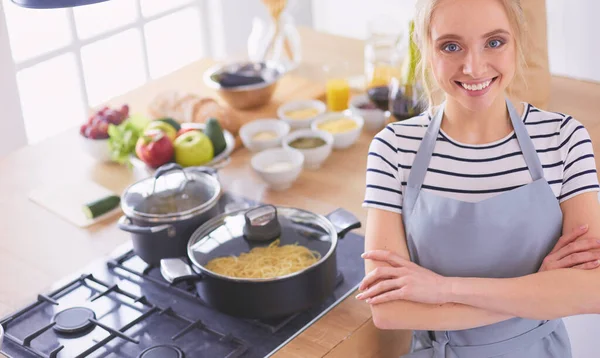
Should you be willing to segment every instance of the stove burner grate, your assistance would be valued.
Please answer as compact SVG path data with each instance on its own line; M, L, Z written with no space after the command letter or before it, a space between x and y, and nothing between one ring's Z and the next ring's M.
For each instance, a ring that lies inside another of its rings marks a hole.
M142 352L137 358L184 358L185 356L182 350L175 346L169 345L161 345L157 346L151 347Z
M72 307L59 312L54 316L53 321L56 324L52 327L56 332L67 334L76 334L85 332L94 326L94 322L91 320L95 319L95 314L91 309L83 307Z
M112 285L97 278L91 274L83 275L48 295L38 295L38 300L3 320L0 323L5 329L5 339L21 347L27 352L38 358L57 358L59 353L66 347L60 344L47 353L39 350L31 343L48 330L53 329L58 333L74 334L89 330L97 326L110 333L107 337L97 342L79 354L76 358L88 357L112 340L117 339L139 345L140 341L132 337L124 332L155 314L166 314L188 323L187 327L175 335L172 339L175 340L195 329L200 329L215 335L222 340L230 341L236 346L235 351L230 354L231 357L236 357L244 353L248 348L245 342L229 334L225 334L209 328L199 320L194 321L175 312L171 307L163 308L150 304L145 296L137 296L122 289L117 285ZM94 301L111 293L126 297L142 305L139 316L123 326L119 329L112 328L96 320L95 313L90 309L83 307L70 307L55 314L52 322L31 332L25 338L20 339L12 335L9 330L12 322L39 306L46 304L59 305L57 300L63 295L81 286L91 287L90 283L101 286L105 289L100 291L89 300ZM184 358L183 352L178 347L170 346L155 346L156 350L149 349L145 350L146 354L137 357L150 358L156 357L165 358Z

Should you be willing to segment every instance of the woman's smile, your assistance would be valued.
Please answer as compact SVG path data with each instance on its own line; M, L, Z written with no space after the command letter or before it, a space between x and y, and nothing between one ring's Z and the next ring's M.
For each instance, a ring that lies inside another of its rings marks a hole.
M456 85L460 87L468 96L477 97L482 96L489 92L490 88L494 85L499 76L495 76L486 80L468 81L463 82L459 81L454 81Z

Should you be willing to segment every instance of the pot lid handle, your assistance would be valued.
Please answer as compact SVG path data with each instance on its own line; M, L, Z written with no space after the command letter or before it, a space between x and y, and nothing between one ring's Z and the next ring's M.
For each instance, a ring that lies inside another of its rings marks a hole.
M184 189L186 184L190 181L186 173L181 166L175 163L169 163L162 166L157 169L154 175L153 189L151 195L155 194L156 184L157 180L162 176L169 172L177 170L181 171L185 179L185 180L182 185L179 189L180 192Z
M350 212L341 208L339 208L325 216L332 223L336 230L338 235L338 238L342 238L350 231L361 227L361 222Z
M271 205L263 205L249 210L244 213L245 223L243 230L244 236L247 240L256 241L269 241L278 238L281 234L281 226L278 219L276 206Z

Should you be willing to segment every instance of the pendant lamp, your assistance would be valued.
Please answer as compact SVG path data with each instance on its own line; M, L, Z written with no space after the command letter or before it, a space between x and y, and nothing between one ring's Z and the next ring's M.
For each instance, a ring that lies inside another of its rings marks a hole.
M12 0L13 3L22 7L36 9L45 9L62 8L73 7L92 4L102 2L108 0Z

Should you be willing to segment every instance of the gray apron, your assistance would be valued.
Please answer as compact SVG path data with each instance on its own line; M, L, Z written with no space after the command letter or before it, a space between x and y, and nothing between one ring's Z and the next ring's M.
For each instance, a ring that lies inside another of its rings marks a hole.
M416 155L408 180L403 203L403 218L411 261L444 276L495 278L519 277L537 272L545 256L551 251L562 231L562 214L558 201L544 177L542 166L534 146L518 114L510 101L506 101L513 127L532 178L531 183L479 202L472 203L444 197L421 190L435 145L443 115L445 103L441 107L432 120ZM405 358L482 358L491 357L514 358L571 358L570 342L564 324L561 319L547 321L526 319L517 317L502 322L471 329L451 331L414 331L412 350Z

